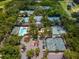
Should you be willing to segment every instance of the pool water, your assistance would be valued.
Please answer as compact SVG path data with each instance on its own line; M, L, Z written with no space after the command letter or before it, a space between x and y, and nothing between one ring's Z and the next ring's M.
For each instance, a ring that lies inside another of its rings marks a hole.
M28 31L27 33L28 27L20 27L18 35L21 36L23 36L28 33Z

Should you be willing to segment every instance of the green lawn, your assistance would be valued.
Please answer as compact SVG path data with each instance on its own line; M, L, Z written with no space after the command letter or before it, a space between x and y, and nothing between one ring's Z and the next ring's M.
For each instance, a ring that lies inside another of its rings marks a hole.
M5 4L13 0L7 0L5 1L1 1L0 4L0 8L4 8Z

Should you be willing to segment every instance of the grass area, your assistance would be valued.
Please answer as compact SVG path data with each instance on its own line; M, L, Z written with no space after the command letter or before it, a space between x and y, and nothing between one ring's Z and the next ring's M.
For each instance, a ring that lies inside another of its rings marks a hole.
M1 1L0 4L0 8L4 8L5 4L13 0L7 0L5 1Z

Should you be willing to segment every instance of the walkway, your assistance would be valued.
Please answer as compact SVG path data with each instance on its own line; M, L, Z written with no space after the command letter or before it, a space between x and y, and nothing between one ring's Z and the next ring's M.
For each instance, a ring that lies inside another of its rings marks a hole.
M32 48L35 48L31 45L32 43L32 38L29 43L24 42L24 40L25 36L21 39L20 44L20 48L21 59L27 59L26 52ZM23 53L21 50L22 50L22 46L25 46L26 48L26 49Z
M58 52L60 53L49 53L48 55L48 59L62 59L63 57L63 52Z
M43 41L41 40L39 40L39 44L40 52L38 57L37 58L37 59L41 59L43 56L43 47L42 49L43 45Z
M39 45L40 51L39 56L35 57L35 56L31 59L41 59L43 56L43 50L42 46L43 46L42 40L39 40Z
M24 36L21 40L20 45L20 49L21 59L27 59L26 54L26 50L22 52L22 47L23 45L26 46L26 43L24 41Z

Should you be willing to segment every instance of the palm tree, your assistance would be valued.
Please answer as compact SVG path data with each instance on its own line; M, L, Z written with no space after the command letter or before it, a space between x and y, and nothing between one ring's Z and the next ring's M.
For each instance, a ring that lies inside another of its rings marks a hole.
M40 51L39 47L38 49L37 47L35 50L35 55L38 56Z
M50 27L51 25L51 21L49 21L47 16L43 16L42 21L43 26L46 27Z
M46 49L45 54L47 57L48 53L48 49Z
M29 23L30 21L30 31L29 31L33 38L34 39L36 40L38 37L38 30L36 26L34 16L31 16L30 19Z
M28 59L31 59L32 58L34 54L34 50L32 49L28 51L26 52L28 53L26 53L28 57Z

